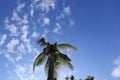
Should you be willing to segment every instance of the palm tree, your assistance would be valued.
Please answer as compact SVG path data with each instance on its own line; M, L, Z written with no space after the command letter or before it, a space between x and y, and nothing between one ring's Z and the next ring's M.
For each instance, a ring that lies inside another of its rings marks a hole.
M88 77L84 80L94 80L94 77L92 76L86 76Z
M72 74L70 78L72 80L74 80L74 76Z
M48 42L46 42L45 38L42 38L38 40L37 43L42 46L44 47L43 51L37 56L34 62L33 67L33 73L35 69L35 67L41 65L47 58L47 61L45 65L45 72L46 72L48 76L47 80L52 80L56 79L57 75L57 71L56 71L59 67L61 64L66 65L72 70L73 70L73 67L71 63L71 59L66 55L60 52L60 49L68 49L77 50L77 48L69 44L56 44L58 43L51 44Z

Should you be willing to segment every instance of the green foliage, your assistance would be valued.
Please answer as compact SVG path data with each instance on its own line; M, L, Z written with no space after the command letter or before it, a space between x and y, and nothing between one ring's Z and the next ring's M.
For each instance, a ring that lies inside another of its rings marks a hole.
M57 47L59 49L69 49L77 51L77 48L72 45L68 44L58 44Z
M72 74L69 78L68 75L66 78L65 76L65 80L75 80L74 76ZM84 80L94 80L94 77L92 76L86 76L88 77ZM83 79L78 79L81 80Z
M42 39L39 39L35 42L38 42L36 43L42 46L45 46L47 43L44 37L40 38Z
M46 58L46 55L43 53L42 53L38 55L35 60L33 66L33 73L34 71L36 66L41 65Z
M74 76L72 74L70 78L72 80L74 80Z
M92 76L86 76L88 77L84 80L94 80L94 77Z

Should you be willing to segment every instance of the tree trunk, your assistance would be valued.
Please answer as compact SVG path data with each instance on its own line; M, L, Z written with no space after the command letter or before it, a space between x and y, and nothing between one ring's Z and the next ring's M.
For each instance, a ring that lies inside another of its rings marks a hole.
M54 55L51 55L50 58L49 68L48 73L48 79L46 80L54 80Z

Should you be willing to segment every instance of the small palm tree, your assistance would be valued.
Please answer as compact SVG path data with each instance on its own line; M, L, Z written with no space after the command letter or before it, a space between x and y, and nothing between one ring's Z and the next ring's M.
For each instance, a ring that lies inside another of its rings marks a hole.
M70 80L74 80L74 76L72 75L71 74Z
M46 42L45 38L42 38L38 40L37 43L42 46L44 46L44 49L43 50L36 58L33 65L33 73L35 69L35 67L41 65L47 58L47 61L45 65L45 71L48 75L48 76L47 80L52 80L56 79L57 75L56 69L57 70L61 64L66 65L72 70L73 70L73 67L71 63L71 59L66 55L60 52L60 49L68 49L77 50L77 48L69 44L56 44L58 43L51 44L48 42Z
M84 80L94 80L94 77L92 76L86 76L88 77Z

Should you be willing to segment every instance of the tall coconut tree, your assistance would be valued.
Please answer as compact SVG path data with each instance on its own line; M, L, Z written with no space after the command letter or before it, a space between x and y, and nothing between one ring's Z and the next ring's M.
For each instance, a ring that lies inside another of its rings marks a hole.
M76 51L77 49L77 48L69 44L56 44L58 43L51 44L44 39L46 38L42 38L38 40L37 43L38 45L39 43L39 45L44 47L43 50L36 58L33 65L33 73L35 69L35 67L41 65L46 59L45 68L44 67L45 71L46 72L48 77L47 80L55 80L57 77L57 71L56 71L59 67L61 65L67 65L72 71L73 69L73 67L71 63L71 59L65 54L64 54L59 50L64 49L71 49Z

